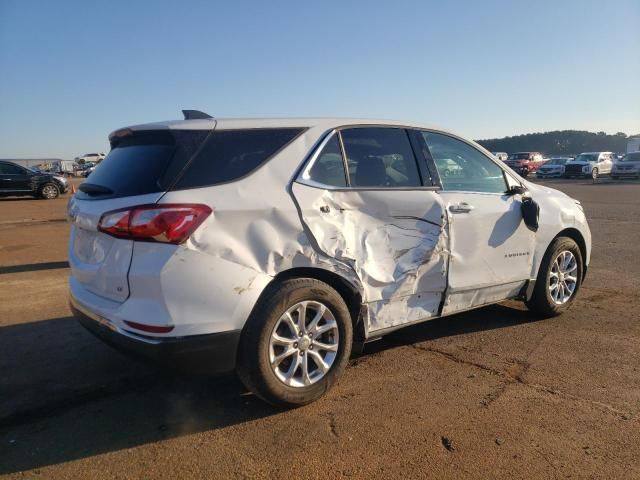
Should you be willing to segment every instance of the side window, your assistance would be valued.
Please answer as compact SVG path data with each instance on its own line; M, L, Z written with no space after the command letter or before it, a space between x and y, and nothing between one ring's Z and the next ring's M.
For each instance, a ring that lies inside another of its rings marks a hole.
M301 133L303 128L276 128L268 129L216 130L209 136L199 153L191 162L173 187L174 190L198 188L234 181L252 172L270 160L273 156Z
M422 132L442 182L443 190L494 193L502 193L506 191L507 187L503 172L501 168L478 150L463 142L447 135L428 132Z
M19 175L25 173L23 169L20 167L16 165L10 164L0 164L0 173L5 174Z
M346 129L341 131L349 171L349 175L352 187L418 187L422 185L415 157L406 130L399 128L364 127Z
M343 187L347 186L343 159L337 135L334 134L320 152L311 169L308 173L308 178L314 181L328 186Z

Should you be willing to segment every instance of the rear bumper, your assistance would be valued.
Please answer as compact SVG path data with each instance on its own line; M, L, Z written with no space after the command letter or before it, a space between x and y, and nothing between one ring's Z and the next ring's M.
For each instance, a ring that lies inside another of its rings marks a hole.
M81 325L107 344L119 351L133 356L165 365L188 370L193 372L219 374L230 373L235 369L237 353L241 332L240 330L182 337L150 337L131 332L118 329L106 319L89 311L70 297L70 308Z

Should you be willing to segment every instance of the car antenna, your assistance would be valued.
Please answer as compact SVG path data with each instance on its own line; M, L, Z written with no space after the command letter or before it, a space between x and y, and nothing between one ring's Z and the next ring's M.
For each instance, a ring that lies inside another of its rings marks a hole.
M183 115L185 120L198 119L212 119L213 117L208 114L201 111L195 110L182 110Z

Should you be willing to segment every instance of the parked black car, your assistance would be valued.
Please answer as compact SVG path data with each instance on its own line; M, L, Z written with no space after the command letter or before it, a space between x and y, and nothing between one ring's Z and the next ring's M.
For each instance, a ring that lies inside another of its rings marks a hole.
M51 174L28 169L14 163L5 161L0 161L0 197L7 196L33 196L38 198L53 199L58 197L60 193L66 193L68 188L68 184L64 178Z

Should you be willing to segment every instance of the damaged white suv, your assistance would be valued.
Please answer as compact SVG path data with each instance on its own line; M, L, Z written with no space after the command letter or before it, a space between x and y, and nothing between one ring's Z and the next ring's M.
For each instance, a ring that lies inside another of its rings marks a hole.
M402 327L508 299L522 299L538 313L549 317L565 311L574 300L586 272L591 250L590 232L580 203L563 193L527 182L513 173L481 147L454 134L423 125L385 121L334 119L213 119L199 112L185 111L185 119L123 128L110 135L111 152L70 201L68 212L72 223L69 249L71 306L84 326L113 346L173 363L191 359L210 372L236 371L249 389L267 401L283 406L295 406L314 401L330 388L345 367L353 348ZM439 175L438 166L456 164L456 175Z

